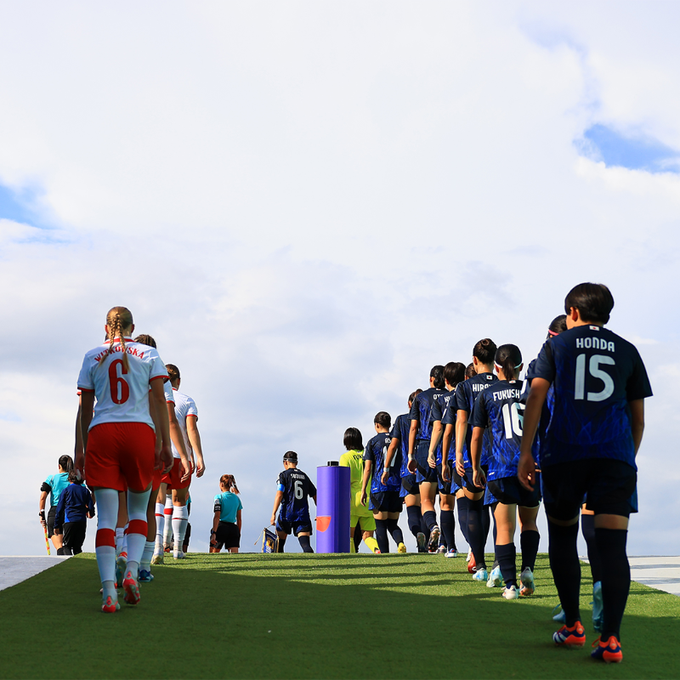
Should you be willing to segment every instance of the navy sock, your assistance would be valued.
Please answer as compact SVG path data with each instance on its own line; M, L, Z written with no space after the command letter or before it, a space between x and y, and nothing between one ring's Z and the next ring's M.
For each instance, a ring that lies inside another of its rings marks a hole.
M407 519L409 529L415 538L417 534L421 532L421 511L419 506L407 506Z
M485 567L484 547L486 540L486 535L483 528L483 518L482 514L484 510L483 499L475 500L469 499L468 510L468 531L470 546L473 552L476 562L477 568Z
M500 568L506 587L513 585L517 587L516 560L516 549L514 543L502 545L496 545L496 552Z
M522 532L520 535L520 547L522 554L522 570L528 567L534 572L536 556L538 551L540 537L539 532L535 530L528 530Z
M376 519L376 539L380 552L384 554L389 552L389 545L387 533L387 520L382 520Z
M449 511L442 510L440 513L440 517L442 533L444 538L444 542L448 550L456 550L455 539L455 522L453 510L447 510Z
M595 532L598 551L601 559L602 573L603 621L603 628L601 639L606 640L613 634L620 640L620 627L628 596L630 585L630 569L626 551L627 531L600 528L596 528Z
M423 518L427 527L428 527L428 532L431 533L433 529L437 524L436 513L433 511L427 511L423 514Z
M397 545L404 542L403 535L402 531L398 525L398 519L388 519L386 521L388 530L393 539Z
M314 552L311 546L310 540L310 536L298 536L298 540L302 548L305 553L312 553Z
M492 510L492 506L484 506L489 509L489 513L493 521L493 534L494 556L494 560L493 569L500 565L498 553L496 549L497 543L497 525L496 521L495 514Z
M425 534L427 541L429 541L430 534L430 530L427 524L423 515L421 514L421 532ZM422 509L421 512L422 513Z
M587 551L593 583L601 580L602 568L597 547L594 520L595 516L582 514L581 517L581 530L587 545Z
M578 523L565 527L548 521L549 537L549 552L550 564L560 601L565 614L566 625L570 627L580 620L579 595L581 572L577 549Z
M456 499L456 503L458 511L459 525L465 539L469 545L468 530L468 512L469 500L466 496L462 496Z

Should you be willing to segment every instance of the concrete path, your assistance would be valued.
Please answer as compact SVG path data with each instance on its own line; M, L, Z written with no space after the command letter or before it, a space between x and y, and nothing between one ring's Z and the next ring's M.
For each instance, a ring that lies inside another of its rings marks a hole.
M630 557L631 575L633 580L680 597L680 557L657 557ZM0 590L10 587L27 579L59 563L69 557L26 556L6 557L0 556Z
M0 590L13 586L69 558L69 556L12 556L10 557L0 556Z
M643 584L675 595L680 597L680 557L666 557L655 556L651 557L629 557L631 568L631 576L633 580Z

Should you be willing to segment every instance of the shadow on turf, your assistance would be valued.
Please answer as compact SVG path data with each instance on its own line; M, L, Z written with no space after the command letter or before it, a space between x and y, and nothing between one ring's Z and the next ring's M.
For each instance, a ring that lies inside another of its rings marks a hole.
M100 614L97 566L92 556L77 557L0 594L0 665L2 677L140 677L403 678L603 677L604 667L589 660L588 650L568 651L554 648L549 638L556 627L550 620L550 607L536 598L506 603L496 590L471 581L462 564L453 570L443 559L395 557L379 560L393 569L391 586L376 559L292 556L280 558L252 556L197 556L156 569L156 581L143 585L141 604L109 616ZM677 677L676 642L680 637L680 599L636 585L631 594L632 604L644 614L627 615L624 626L624 665L606 668L607 677ZM66 664L44 663L63 656L65 637L79 641L77 654ZM545 598L554 598L554 589L545 581ZM351 578L335 573L340 560ZM589 643L596 637L585 620ZM584 599L590 586L585 584Z

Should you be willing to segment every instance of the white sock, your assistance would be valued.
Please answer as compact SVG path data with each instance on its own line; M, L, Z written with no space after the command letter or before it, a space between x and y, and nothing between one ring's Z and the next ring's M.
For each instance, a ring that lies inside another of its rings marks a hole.
M154 554L155 542L153 541L146 541L142 557L140 563L140 569L150 571L151 567L151 560Z
M115 539L115 528L118 512L118 491L110 489L98 489L97 494L97 514L96 557L102 584L115 581L115 562L116 558ZM114 592L112 596L115 600L115 582L114 585Z
M140 493L134 492L128 489L128 514L129 520L127 532L127 544L128 558L126 574L131 573L133 578L137 579L139 566L144 550L146 542L147 528L146 514L150 493L150 489Z
M171 496L167 496L164 509L165 519L164 533L163 536L164 545L170 545L172 541L172 533L173 531L172 524L173 504Z
M172 521L172 525L174 537L174 544L173 548L175 552L180 552L182 549L188 518L188 512L186 506L174 506Z
M116 541L116 556L119 556L121 553L126 552L125 527L116 527L115 531L116 535L115 539Z
M156 503L155 506L156 531L155 554L163 554L163 535L165 523L164 509L164 505L160 503Z

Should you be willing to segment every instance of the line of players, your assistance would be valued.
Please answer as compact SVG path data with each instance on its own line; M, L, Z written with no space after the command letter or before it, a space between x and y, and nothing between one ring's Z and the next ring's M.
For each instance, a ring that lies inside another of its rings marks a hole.
M134 327L131 313L125 307L114 307L108 312L105 328L107 341L86 354L78 380L80 400L76 429L76 466L95 493L98 515L96 554L102 585L102 612L111 613L119 609L117 587L123 587L125 602L136 605L140 598L139 582L152 581L151 564L163 563L165 525L170 522L174 537L173 558L182 559L188 521L188 492L193 470L199 478L205 470L195 402L179 390L181 380L179 369L172 364L164 365L157 352L155 340L147 334L131 338ZM172 500L172 514L166 512L166 497L170 493Z
M523 366L519 349L513 345L497 346L487 337L474 345L472 363L467 367L458 362L434 366L430 372L428 389L415 391L408 398L409 412L398 416L390 430L391 418L386 412L379 412L374 419L376 434L365 447L362 502L366 502L370 483L369 507L374 514L379 552L389 552L387 533L391 534L401 553L406 551L396 522L405 503L409 529L416 539L419 551L444 552L449 557L456 557L454 506L458 509L461 530L470 547L468 568L475 580L484 581L491 587L505 583L504 597L513 599L521 595L531 595L534 590L533 572L539 541L536 523L540 495L536 492L526 497L515 478L521 432L521 382L517 378ZM489 575L485 564L484 549L490 526L489 509L494 510L498 562ZM518 505L520 509L522 559L521 588L517 584L513 538L515 515ZM440 519L438 523L434 506L439 495ZM478 397L490 389L487 398L477 403Z

